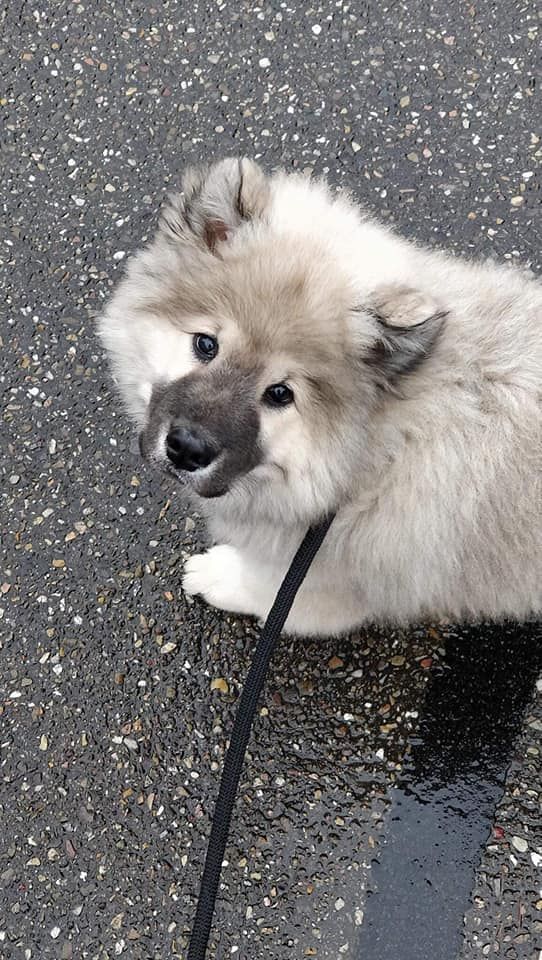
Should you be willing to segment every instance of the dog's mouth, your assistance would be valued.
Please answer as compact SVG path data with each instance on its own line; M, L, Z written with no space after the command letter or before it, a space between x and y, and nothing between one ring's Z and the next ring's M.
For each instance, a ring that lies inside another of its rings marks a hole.
M223 476L224 462L224 456L217 457L211 465L193 470L188 470L177 468L167 456L165 445L160 445L150 450L142 433L139 438L139 448L143 461L150 466L172 477L179 483L200 497L207 499L213 499L221 497L229 492L231 485Z
M203 468L199 470L193 471L180 470L168 461L163 464L167 474L173 477L183 486L188 488L198 496L207 499L215 499L223 496L229 492L230 486L218 478L213 476L214 471L209 471L209 468Z
M196 434L183 427L178 434L164 427L150 431L147 426L139 435L139 450L144 461L151 466L172 477L184 487L203 499L216 499L227 495L236 483L261 463L261 452L258 446L240 447L220 446L216 439L201 441L202 433Z

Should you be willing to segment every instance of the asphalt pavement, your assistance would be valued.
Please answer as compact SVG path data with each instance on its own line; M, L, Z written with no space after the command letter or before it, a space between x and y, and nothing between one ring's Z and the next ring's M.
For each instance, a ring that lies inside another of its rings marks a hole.
M26 3L15 0L0 13L1 386L0 763L0 959L10 960L139 958L157 960L184 956L216 790L237 697L258 632L253 621L221 615L180 594L181 563L203 540L202 523L171 480L154 476L141 465L94 332L94 317L122 272L125 259L153 230L159 205L186 163L244 152L268 165L325 174L406 235L469 255L529 262L540 271L542 117L540 65L541 17L536 0L307 3L145 2L96 4L85 2ZM296 958L375 960L362 950L367 894L389 834L395 793L455 630L438 624L404 632L371 630L344 640L284 642L274 661L246 765L220 892L211 956L277 960ZM455 918L462 932L461 960L495 956L509 960L542 960L542 681L533 679L524 703L499 701L501 712L520 711L503 767L507 777L480 851L471 893ZM510 630L509 660L519 670L526 650ZM465 635L476 661L478 633Z

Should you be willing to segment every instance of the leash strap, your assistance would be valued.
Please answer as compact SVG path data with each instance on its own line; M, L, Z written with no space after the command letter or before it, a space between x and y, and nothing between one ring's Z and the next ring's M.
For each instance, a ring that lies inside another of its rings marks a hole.
M268 616L254 654L247 678L239 699L236 716L225 761L209 839L194 923L186 960L205 960L206 953L232 814L245 755L257 706L274 649L297 592L303 581L317 552L323 541L333 520L331 515L318 526L309 528L284 578Z

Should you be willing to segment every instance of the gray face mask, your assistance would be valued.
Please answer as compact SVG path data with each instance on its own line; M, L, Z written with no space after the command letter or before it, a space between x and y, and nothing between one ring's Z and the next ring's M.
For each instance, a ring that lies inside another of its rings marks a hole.
M260 426L256 400L255 373L248 373L223 364L205 370L199 369L170 384L154 388L149 408L148 421L140 436L140 451L146 460L161 463L202 497L215 497L224 494L236 480L246 474L261 462L261 452L258 440Z

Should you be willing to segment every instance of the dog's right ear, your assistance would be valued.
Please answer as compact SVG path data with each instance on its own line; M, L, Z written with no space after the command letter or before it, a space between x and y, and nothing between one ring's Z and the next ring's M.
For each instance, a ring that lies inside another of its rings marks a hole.
M390 389L399 378L414 371L432 352L444 328L447 312L432 296L421 291L401 284L391 283L377 288L364 308L376 323L376 338L365 356L365 362L371 366L383 388Z
M220 244L228 240L242 222L262 217L268 202L270 192L268 179L257 164L246 158L224 160L206 167L190 168L185 172L182 182L182 194L171 197L162 215L161 228L171 240L197 240L214 253L218 253Z

